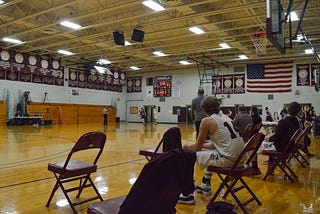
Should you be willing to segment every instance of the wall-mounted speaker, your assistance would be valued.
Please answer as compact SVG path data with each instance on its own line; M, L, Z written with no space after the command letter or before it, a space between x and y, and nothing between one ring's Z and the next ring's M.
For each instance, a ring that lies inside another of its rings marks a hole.
M144 36L144 31L138 29L134 29L132 35L131 40L139 42L143 42Z
M113 36L114 40L117 45L121 45L124 46L125 44L125 39L123 34L119 32L113 32Z

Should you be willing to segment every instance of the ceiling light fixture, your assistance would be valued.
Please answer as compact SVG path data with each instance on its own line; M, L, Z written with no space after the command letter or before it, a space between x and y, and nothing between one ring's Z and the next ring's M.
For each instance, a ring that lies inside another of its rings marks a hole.
M298 21L299 19L299 18L296 12L292 11L293 12L290 12L291 21Z
M238 57L241 59L247 59L249 58L245 55L239 55Z
M140 68L136 66L130 66L129 68L133 70L140 70Z
M226 43L220 43L219 46L223 49L227 49L231 47Z
M305 53L308 54L313 54L313 50L311 49L305 49Z
M20 44L24 43L20 40L7 37L2 38L3 41L16 44Z
M178 62L183 65L188 65L193 64L185 60L182 60Z
M133 43L129 43L131 42L125 40L125 46L131 45Z
M112 62L108 60L104 59L100 59L96 62L99 64L103 64L101 65L107 64L111 64Z
M108 68L100 66L94 66L95 69L101 74L107 73L109 75L113 75L113 74Z
M143 1L143 4L151 9L155 11L160 11L165 10L165 8L159 4L151 0L145 0L147 1Z
M162 52L158 51L154 51L153 54L159 57L165 56L167 55Z
M68 55L72 55L75 54L71 52L66 50L58 50L57 52L61 54Z
M197 34L204 34L205 32L201 29L198 27L190 27L189 30L194 33Z
M4 3L4 1L0 0L0 5Z
M68 21L64 21L60 22L60 25L62 25L66 27L68 27L72 29L78 29L82 27L82 26L72 22Z

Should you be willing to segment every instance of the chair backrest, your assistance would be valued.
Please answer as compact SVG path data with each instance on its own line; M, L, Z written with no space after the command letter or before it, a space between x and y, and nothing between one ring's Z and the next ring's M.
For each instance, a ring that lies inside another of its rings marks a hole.
M256 134L257 132L258 134L262 126L262 123L258 123L256 124L255 124L252 131L252 135Z
M235 168L238 167L244 160L247 165L251 162L257 151L261 145L265 137L265 135L261 133L257 133L251 137L245 145L244 149L242 151L235 162L232 168ZM249 154L249 156L247 159L247 154Z
M242 134L242 137L245 142L247 142L250 138L252 135L252 133L254 125L253 123L249 123L245 128Z
M102 132L89 132L84 134L77 140L77 141L72 149L68 155L66 162L64 167L66 167L73 154L79 151L90 149L99 149L98 153L97 153L95 158L93 162L93 164L96 164L104 148L104 147L106 140L106 134Z
M295 131L295 132L291 137L288 143L282 151L282 153L288 154L288 155L292 152L294 152L296 148L295 145L301 142L303 135L303 130L300 128Z
M306 136L309 134L312 128L312 123L308 123L304 129L301 129L301 132L299 138L297 138L296 143L299 143L304 144Z
M162 151L165 152L178 148L182 148L181 137L181 132L179 127L171 127L165 132L161 140L158 144L155 150L155 153L158 153L157 152L161 147L162 145Z
M180 193L193 192L194 190L194 184L193 180L194 166L196 159L196 153L189 150L175 149L161 154L156 158L147 163L143 168L135 183L130 190L125 200L121 205L119 214L133 213L146 214L163 214L174 213L175 207Z

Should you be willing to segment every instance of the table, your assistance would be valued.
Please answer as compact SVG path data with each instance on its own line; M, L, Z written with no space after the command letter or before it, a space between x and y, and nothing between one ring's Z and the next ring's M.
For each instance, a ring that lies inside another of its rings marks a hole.
M16 125L32 125L34 124L39 125L41 122L42 117L40 116L17 116L13 118L13 124Z

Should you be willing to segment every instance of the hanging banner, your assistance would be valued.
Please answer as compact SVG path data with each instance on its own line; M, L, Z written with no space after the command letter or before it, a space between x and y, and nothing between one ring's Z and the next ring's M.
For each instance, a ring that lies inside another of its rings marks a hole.
M297 86L306 86L310 85L310 65L308 64L297 64L296 66Z
M245 93L245 75L243 74L235 74L234 77L234 94L241 94Z

